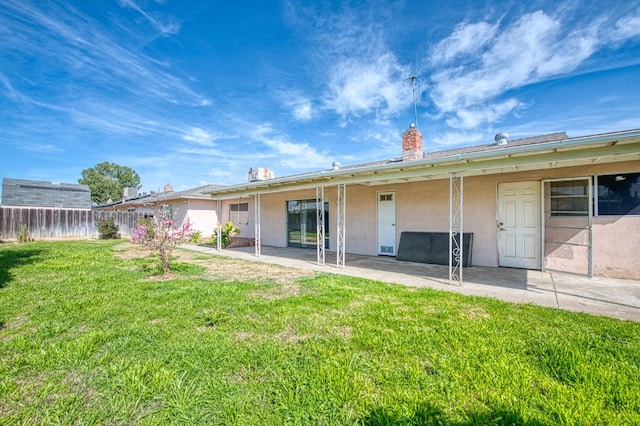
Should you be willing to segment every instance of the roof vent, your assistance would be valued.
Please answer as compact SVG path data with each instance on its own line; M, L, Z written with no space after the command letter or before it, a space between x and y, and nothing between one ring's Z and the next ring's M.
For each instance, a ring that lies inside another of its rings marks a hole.
M333 170L337 170L340 169L341 165L339 162L335 161L332 164L332 168Z
M507 145L509 141L509 137L508 133L502 132L497 134L496 134L494 139L497 145Z

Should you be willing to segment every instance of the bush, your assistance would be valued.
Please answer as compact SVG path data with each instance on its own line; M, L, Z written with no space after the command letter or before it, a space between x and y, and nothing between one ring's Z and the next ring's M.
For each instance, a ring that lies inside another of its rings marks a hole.
M115 221L116 220L112 217L105 219L100 219L97 224L98 231L100 239L115 239L119 238L119 228Z
M189 243L193 244L197 244L201 241L202 235L201 236L201 231L197 230L199 231L194 231L191 235L190 240L189 238Z
M221 239L221 244L222 248L227 248L231 243L231 238L239 234L240 232L238 228L234 226L233 221L228 221L226 224L220 227ZM215 230L212 240L213 245L217 245L218 232L219 231Z

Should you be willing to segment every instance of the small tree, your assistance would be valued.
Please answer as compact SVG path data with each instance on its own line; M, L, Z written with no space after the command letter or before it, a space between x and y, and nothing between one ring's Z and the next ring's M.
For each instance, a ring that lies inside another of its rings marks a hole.
M188 219L181 225L175 224L168 209L162 206L156 210L154 217L149 220L139 222L137 227L133 231L131 242L135 244L142 244L148 249L158 254L161 258L162 272L164 274L168 273L170 269L170 259L173 249L178 245L189 241L193 232L192 225Z

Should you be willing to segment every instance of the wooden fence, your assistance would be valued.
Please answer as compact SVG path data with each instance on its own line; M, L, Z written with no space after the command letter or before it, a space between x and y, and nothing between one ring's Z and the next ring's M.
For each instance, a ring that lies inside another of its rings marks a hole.
M144 216L144 213L129 212L99 211L68 209L15 207L0 207L0 240L16 240L23 224L27 226L29 237L36 239L73 239L98 238L97 224L99 220L113 217L119 228L119 232L122 237L129 237L139 218Z

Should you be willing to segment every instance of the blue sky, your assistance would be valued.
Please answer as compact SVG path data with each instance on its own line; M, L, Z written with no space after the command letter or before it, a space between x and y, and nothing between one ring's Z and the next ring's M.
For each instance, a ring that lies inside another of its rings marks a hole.
M118 0L90 1L0 0L0 177L76 183L83 170L105 160L132 167L142 176L142 191L160 190L168 181L177 191L209 183L226 184L245 182L248 167L268 167L279 176L329 168L334 160L344 165L401 156L401 134L414 120L411 85L405 78L417 75L418 120L426 151L491 142L495 133L505 131L515 138L560 131L576 136L640 127L640 1L351 1L254 1Z

